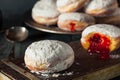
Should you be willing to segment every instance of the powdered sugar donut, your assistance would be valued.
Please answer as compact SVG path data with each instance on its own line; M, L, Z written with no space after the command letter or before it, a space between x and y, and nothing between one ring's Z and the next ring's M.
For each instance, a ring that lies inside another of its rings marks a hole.
M85 11L87 13L94 16L98 16L102 17L110 14L114 12L114 10L118 8L118 5L117 0L92 0L86 8Z
M34 19L37 23L50 25L55 24L56 24L59 14L59 11L57 11L56 6L56 0L43 0L36 2L36 3L33 8L32 11L32 15L33 21Z
M61 13L66 12L73 12L83 7L83 6L87 0L57 0L57 7L58 9Z
M74 60L74 52L72 48L67 44L63 42L54 40L44 40L36 42L33 43L29 46L28 47L25 52L25 58L24 56L25 64L29 70L30 69L32 71L36 72L47 73L51 73L60 71L64 70L68 68L73 64Z
M93 25L86 28L82 33L81 43L84 48L91 54L95 53L99 54L102 59L110 58L109 57L109 53L113 51L119 47L120 47L120 28L117 27L112 25L104 24L95 24L97 25Z
M91 25L95 23L95 19L93 17L83 13L74 12L72 13L64 13L59 16L58 21L58 27L63 30L70 31L80 31L89 25Z

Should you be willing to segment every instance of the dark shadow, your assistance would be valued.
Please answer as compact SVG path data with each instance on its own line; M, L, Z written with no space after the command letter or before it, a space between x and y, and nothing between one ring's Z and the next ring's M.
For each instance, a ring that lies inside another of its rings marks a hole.
M2 28L2 11L0 9L0 32Z

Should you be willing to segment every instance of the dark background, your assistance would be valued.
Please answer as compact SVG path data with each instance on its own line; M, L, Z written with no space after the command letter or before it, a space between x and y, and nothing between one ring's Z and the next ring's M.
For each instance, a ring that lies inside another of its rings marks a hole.
M36 1L39 1L37 0L0 0L0 10L2 11L3 19L3 26L8 27L6 26L20 25L23 23L23 16L25 12L32 8Z
M32 8L35 3L37 0L0 0L0 10L2 11L3 19L3 26L10 26L17 25L21 25L23 21L23 16L26 11Z

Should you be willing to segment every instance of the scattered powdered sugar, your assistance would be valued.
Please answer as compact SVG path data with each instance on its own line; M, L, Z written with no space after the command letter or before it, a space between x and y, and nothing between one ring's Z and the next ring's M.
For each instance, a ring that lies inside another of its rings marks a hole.
M38 76L42 76L46 78L52 77L56 78L60 76L69 76L73 75L74 72L73 71L69 72L59 73L50 73L52 74L48 73L40 73L32 71L30 72L33 73L34 73L38 75Z
M115 59L116 59L120 58L120 55L118 54L112 54L111 53L110 58Z
M80 63L76 62L76 65L80 65Z

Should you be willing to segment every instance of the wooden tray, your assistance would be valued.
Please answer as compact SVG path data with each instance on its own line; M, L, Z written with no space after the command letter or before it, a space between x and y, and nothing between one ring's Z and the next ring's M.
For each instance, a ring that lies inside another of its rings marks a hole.
M76 42L71 42L70 44L75 52L75 61L73 65L68 69L64 71L57 73L55 74L61 74L58 77L48 76L47 77L39 75L38 74L32 73L24 66L24 62L23 59L14 60L16 59L8 60L2 60L1 62L2 64L0 66L0 70L2 70L2 71L10 76L11 76L17 80L107 80L115 77L120 75L120 58L118 59L101 60L97 58L97 56L93 55L95 56L91 56L81 47L83 46L81 46L79 41L74 41ZM73 73L69 75L62 75L66 73ZM113 53L118 53L120 52L119 48L118 50ZM51 75L53 75L52 73Z

